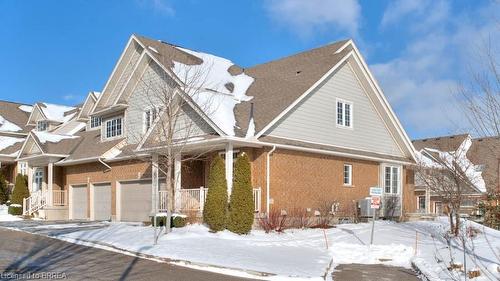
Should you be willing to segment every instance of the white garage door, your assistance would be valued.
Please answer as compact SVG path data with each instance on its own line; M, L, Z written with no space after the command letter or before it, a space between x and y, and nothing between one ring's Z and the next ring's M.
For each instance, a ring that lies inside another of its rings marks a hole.
M87 219L88 197L87 189L87 185L76 185L72 187L71 205L70 207L72 214L72 219Z
M125 182L121 183L121 196L120 200L121 217L121 221L148 221L151 210L151 180L146 180L142 181Z
M111 183L106 183L104 184L93 184L93 190L94 194L93 195L93 208L94 220L111 220Z

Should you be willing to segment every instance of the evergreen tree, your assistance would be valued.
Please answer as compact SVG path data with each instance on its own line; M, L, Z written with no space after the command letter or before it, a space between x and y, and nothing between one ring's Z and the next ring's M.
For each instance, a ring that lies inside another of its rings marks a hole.
M227 186L225 176L225 167L224 162L218 154L212 161L209 174L208 185L208 192L203 212L203 218L205 223L209 226L210 230L215 232L225 230L226 225L228 205Z
M27 181L26 177L20 174L18 174L16 178L15 187L13 192L12 193L11 203L13 204L17 204L21 205L23 204L23 200L24 198L28 198L30 196L28 188Z
M251 230L254 218L254 209L253 192L251 182L251 171L250 162L248 156L243 153L237 158L234 171L233 185L230 200L229 211L228 230L235 233L242 234L248 234Z
M7 183L3 174L0 174L0 205L1 205L5 204L8 200L8 188Z

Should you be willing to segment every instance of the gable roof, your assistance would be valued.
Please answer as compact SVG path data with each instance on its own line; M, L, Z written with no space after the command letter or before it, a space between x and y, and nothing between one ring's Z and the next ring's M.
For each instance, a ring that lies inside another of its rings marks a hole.
M24 104L0 100L0 132L9 133L20 133L27 134L31 128L26 124L30 114L27 110L31 110L31 106Z
M470 134L460 134L458 135L441 136L439 137L429 138L413 140L412 142L416 150L421 150L425 148L435 149L448 152L452 151L456 151L469 135Z

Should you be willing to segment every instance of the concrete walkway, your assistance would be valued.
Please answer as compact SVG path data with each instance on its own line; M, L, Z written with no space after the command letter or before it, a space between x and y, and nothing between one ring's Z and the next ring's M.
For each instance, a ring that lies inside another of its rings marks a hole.
M333 273L333 279L336 281L417 281L421 280L417 277L416 273L411 270L405 268L399 267L394 267L381 265L353 264L344 264L336 267Z

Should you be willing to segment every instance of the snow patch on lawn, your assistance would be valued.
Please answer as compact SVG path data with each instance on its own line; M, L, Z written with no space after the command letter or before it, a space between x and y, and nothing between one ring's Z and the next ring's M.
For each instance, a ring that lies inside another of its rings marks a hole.
M22 218L8 214L8 206L4 205L0 205L0 222L13 221L17 221L22 220Z

